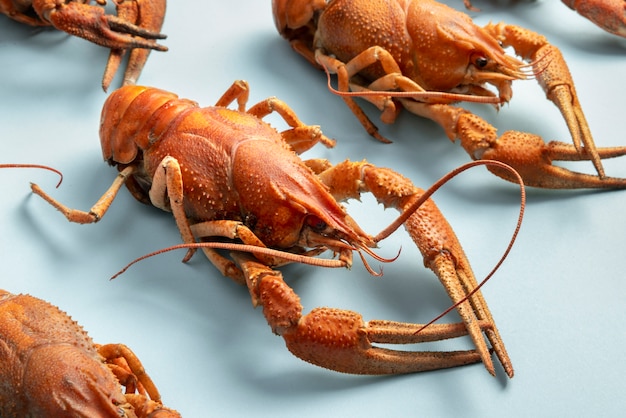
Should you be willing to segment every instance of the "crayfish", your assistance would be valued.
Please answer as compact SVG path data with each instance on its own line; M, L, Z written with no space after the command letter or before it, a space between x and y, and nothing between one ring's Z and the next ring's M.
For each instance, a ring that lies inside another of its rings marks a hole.
M105 14L105 10L101 7L89 5L93 0L0 0L0 12L19 22L34 26L51 26L72 35L80 37L111 50L102 81L102 87L106 92L127 50L131 50L122 85L135 84L147 60L150 50L167 51L167 48L159 44L155 40L167 37L160 33L165 14L166 0L113 0L116 6L117 16ZM99 5L104 6L107 0L95 0Z
M337 75L338 89L333 91L341 96L369 133L380 140L387 142L353 97L360 97L374 104L382 111L381 118L384 123L393 123L402 107L418 115L431 119L442 126L450 140L458 140L472 159L498 160L508 164L521 174L526 185L549 188L626 188L626 179L606 177L601 159L626 155L626 147L597 148L579 102L568 67L560 51L543 36L522 27L500 23L479 27L465 14L433 0L274 0L272 4L275 24L280 34L289 41L293 49L315 65ZM558 107L566 122L574 145L553 141L546 144L541 137L526 132L508 131L498 138L495 128L478 116L452 104L460 101L490 103L498 107L512 98L512 81L536 78L552 102ZM598 175L584 174L553 165L553 160L577 161L591 160ZM491 171L508 180L513 179L494 166ZM523 61L504 52L510 46ZM491 90L486 86L491 85L497 92Z
M485 335L508 375L513 376L513 367L486 303L480 292L475 292L477 284L469 263L452 229L432 201L408 179L389 169L376 167L366 162L345 161L336 165L321 159L303 161L298 155L318 143L331 147L334 143L316 127L305 125L285 103L275 98L266 99L246 110L248 84L237 80L212 107L200 108L197 103L160 89L128 85L112 93L104 104L101 120L100 136L104 159L120 171L110 188L88 212L71 209L55 200L33 183L32 190L59 210L72 222L91 223L101 220L124 183L135 198L172 213L187 247L197 244L221 273L248 288L254 306L260 305L273 332L283 337L290 352L308 362L337 371L359 374L396 374L451 367L482 361L489 372L495 374ZM303 317L301 301L274 267L294 261L325 267L350 267L354 252L369 255L384 261L370 249L403 223L420 250L426 266L433 270L444 284L464 323L452 324L434 324L424 329L420 325L387 321L364 321L357 312L319 307ZM360 196L364 192L370 192L386 207L395 207L404 215L384 234L374 237L364 232L347 213L339 201ZM455 337L470 334L476 350L440 352L408 352L375 347L372 343L407 344ZM290 128L280 133L261 119L275 111ZM330 260L315 257L328 249L335 255ZM227 108L235 100L238 104L237 110ZM420 196L425 202L416 210ZM230 251L228 256L217 249Z
M0 289L0 394L0 417L31 417L180 417L177 412L162 405L159 392L134 353L123 344L96 345L82 328L65 313L55 306L43 300L24 294L16 295ZM125 386L125 394L121 386Z

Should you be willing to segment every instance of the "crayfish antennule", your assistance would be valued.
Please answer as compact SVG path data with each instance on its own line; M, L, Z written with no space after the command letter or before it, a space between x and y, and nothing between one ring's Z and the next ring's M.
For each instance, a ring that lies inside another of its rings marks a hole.
M528 65L531 69L532 76L527 79L536 78L539 76L545 71L546 71L552 62L552 58L550 58L551 52L546 54L529 63Z
M380 267L379 272L374 271L373 269L367 261L364 256L360 250L357 251L357 252L362 261L364 266L370 275L378 277L380 277L383 275L383 271L382 266Z
M369 273L374 276L378 277L383 275L383 270L381 265L379 272L374 271L374 270L367 261L362 253L364 252L378 261L384 263L389 263L395 261L399 256L401 252L401 247L395 257L389 258L385 258L380 256L375 253L370 249L366 247L355 249L359 255L362 261L364 266Z
M114 275L110 280L115 279L125 272L133 265L143 260L168 252L180 249L191 249L206 248L221 249L231 251L250 252L248 253L265 255L282 259L289 262L293 262L328 268L340 268L349 267L349 264L342 260L326 259L321 259L301 254L296 254L288 252L265 247L261 247L247 244L242 244L227 242L198 242L194 243L186 243L170 246L139 257L132 261Z
M531 80L535 78L537 74L536 73L534 69L534 66L535 62L530 62L532 63L525 63L517 68L517 72L516 73L517 79L524 80Z
M365 247L361 250L378 261L385 263L389 263L395 261L399 256L401 251L401 247L399 250L396 256L395 256L391 258L385 258L377 254L372 250L369 248Z

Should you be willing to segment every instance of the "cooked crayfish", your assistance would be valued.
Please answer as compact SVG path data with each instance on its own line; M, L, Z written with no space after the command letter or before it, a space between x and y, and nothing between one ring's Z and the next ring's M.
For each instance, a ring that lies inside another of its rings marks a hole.
M111 187L88 212L72 209L54 200L33 183L32 190L62 212L71 222L92 223L100 220L124 183L137 199L173 213L184 242L192 244L199 240L212 241L213 248L203 248L204 253L222 274L248 287L254 306L262 305L264 314L273 332L284 337L290 351L302 359L333 370L362 374L403 373L457 366L482 360L491 374L495 372L483 331L508 375L513 376L513 368L481 292L472 293L477 284L468 261L452 229L432 201L428 200L416 211L413 205L424 192L398 173L366 163L346 161L333 166L326 160L301 160L298 155L319 142L330 147L334 142L322 134L319 127L304 125L285 103L275 98L266 99L246 110L248 84L237 80L212 107L199 108L197 103L156 88L126 86L111 94L103 108L100 133L104 159L120 171ZM455 302L464 324L435 324L420 332L420 325L385 321L363 321L358 313L321 307L304 316L299 298L273 267L292 260L327 267L350 267L354 250L377 257L370 249L381 239L365 233L337 201L359 196L363 192L371 192L381 204L397 208L406 215L394 228L403 223L424 256L425 265L436 273ZM371 343L407 344L454 337L470 333L477 350L448 352L407 352L376 348ZM274 111L291 127L280 134L261 119ZM338 259L321 259L312 257L330 249ZM230 259L214 248L233 249ZM239 110L227 108L235 100Z
M5 417L155 417L180 417L177 412L162 405L159 392L134 353L123 344L96 345L82 328L65 313L50 303L26 294L15 295L0 289L0 416ZM124 394L121 385L125 386Z
M107 90L127 50L131 50L129 59L124 76L123 85L135 84L147 60L150 50L167 51L166 47L157 43L155 39L165 39L166 36L160 33L165 14L166 0L114 0L117 16L105 14L105 10L101 7L89 5L93 0L0 0L0 12L19 22L34 26L52 26L57 29L82 38L111 50L102 81L103 90ZM104 6L107 0L95 0L99 5Z
M526 185L550 188L626 188L626 179L606 177L601 159L626 155L626 147L596 148L576 93L568 67L560 51L543 36L521 27L500 23L479 27L465 14L432 0L272 0L275 24L280 34L288 40L293 48L315 65L337 74L338 92L370 134L381 140L386 141L352 97L361 97L375 104L382 112L382 122L393 123L401 106L418 115L429 118L441 125L451 140L458 139L471 158L503 161L515 168L522 176ZM494 127L481 118L452 104L459 101L470 101L500 105L512 98L511 81L536 77L550 99L561 111L573 140L573 145L554 141L547 144L539 136L524 132L508 131L498 138ZM575 172L552 164L553 160L592 160L598 176ZM525 62L506 54L503 47L512 47ZM510 175L492 167L491 172L510 180ZM487 88L488 83L497 90L497 94Z

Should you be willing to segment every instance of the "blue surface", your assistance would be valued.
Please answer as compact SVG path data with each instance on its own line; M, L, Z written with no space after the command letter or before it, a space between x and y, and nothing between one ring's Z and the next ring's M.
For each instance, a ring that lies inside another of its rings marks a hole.
M527 214L517 243L503 267L483 290L513 361L517 375L508 381L500 367L494 379L480 365L399 377L366 377L343 375L311 366L289 355L282 340L272 334L259 309L252 309L248 292L220 276L201 255L186 265L179 263L184 253L171 253L143 262L112 283L107 279L135 257L181 241L170 215L138 203L124 190L99 225L70 225L60 214L29 192L29 181L34 181L69 206L88 210L116 175L102 160L98 135L99 114L106 95L99 88L107 50L57 32L35 30L0 17L0 133L3 163L29 162L52 165L66 176L60 189L53 189L58 179L51 173L27 170L0 171L1 289L30 293L60 306L83 324L97 342L124 342L136 352L162 392L164 401L187 417L244 415L254 411L257 416L394 416L413 414L428 416L507 416L616 416L626 410L626 365L623 355L626 345L625 216L626 192L555 191L529 190ZM368 137L340 99L327 92L324 77L294 53L277 34L272 21L270 0L238 2L170 2L163 30L170 52L152 54L139 82L170 90L210 106L236 78L249 80L252 104L271 95L286 100L306 123L321 125L326 134L339 140L335 150L313 149L304 156L368 161L396 169L424 188L469 158L432 123L404 113L395 125L380 128L395 144L382 145ZM475 2L484 12L475 15L478 22L507 20L543 33L564 51L596 141L600 146L625 145L624 116L626 41L604 33L557 2ZM402 245L400 260L385 267L384 278L372 278L358 264L350 271L326 270L293 265L283 271L303 300L305 310L324 305L361 311L366 318L426 322L450 305L434 274L424 269L419 255L403 231L382 243L381 255L393 256ZM518 190L477 168L446 186L436 196L436 200L454 226L479 278L488 272L506 247L518 210ZM514 84L514 100L500 111L480 109L481 114L501 129L530 130L549 139L570 140L564 122L533 80ZM349 207L368 232L377 233L392 216L368 198ZM608 175L626 177L625 158L605 163ZM438 348L469 347L463 340L434 346ZM375 122L381 125L374 107L365 106ZM462 1L447 2L462 9ZM579 169L591 171L589 163Z

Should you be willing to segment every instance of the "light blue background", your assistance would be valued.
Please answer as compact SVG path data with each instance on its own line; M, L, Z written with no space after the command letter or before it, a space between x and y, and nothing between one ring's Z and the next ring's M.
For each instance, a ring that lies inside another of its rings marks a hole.
M248 292L220 276L201 255L181 265L182 251L143 262L112 283L107 279L135 257L181 241L170 215L138 203L124 190L99 225L73 225L28 190L32 180L69 206L87 210L115 178L115 171L102 162L98 133L100 109L106 96L99 87L108 51L55 31L41 31L0 18L0 126L1 162L50 164L63 172L65 180L58 190L54 174L29 170L3 170L0 174L1 288L36 295L58 305L85 326L97 343L124 342L136 352L162 392L164 402L189 417L254 414L260 416L503 416L616 416L626 408L625 360L626 330L625 192L529 190L527 214L514 252L483 290L513 361L517 375L509 381L499 367L496 379L489 376L481 365L399 377L367 377L343 375L311 366L289 355L282 340L272 334L259 309L252 309ZM335 150L316 148L304 156L368 161L393 168L425 187L468 159L461 148L450 143L437 125L406 113L393 126L382 126L372 105L364 107L394 144L385 146L368 137L342 101L327 91L324 76L292 51L274 28L269 0L239 2L170 1L163 30L170 52L152 54L139 82L160 87L210 106L235 79L247 79L251 87L251 104L274 94L289 103L305 123L320 124L326 134L339 140ZM484 12L473 14L479 23L504 20L542 32L564 51L581 100L598 146L626 145L624 118L626 41L604 33L558 2L475 1ZM283 271L302 299L306 310L323 305L362 311L365 318L426 322L450 305L434 274L422 267L423 261L403 230L382 244L381 255L392 256L403 246L399 261L384 266L385 277L371 278L357 262L351 271L327 270L293 265ZM491 269L507 244L518 210L518 188L489 175L480 167L451 182L436 195L437 202L457 231L479 279ZM532 131L549 139L570 140L564 123L534 81L515 82L513 101L498 113L486 107L478 111L499 128ZM349 208L368 232L377 233L393 216L367 197ZM608 175L626 177L626 158L605 163ZM468 347L468 341L435 344L435 348ZM461 10L462 1L447 1ZM579 169L591 171L590 164L582 163Z

